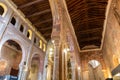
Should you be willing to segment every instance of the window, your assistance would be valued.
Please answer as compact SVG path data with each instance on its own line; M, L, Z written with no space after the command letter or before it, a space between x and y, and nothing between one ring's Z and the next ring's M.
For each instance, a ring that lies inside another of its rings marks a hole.
M36 43L36 36L34 39L34 43Z
M43 44L43 51L46 51L46 46L47 45Z
M39 43L40 46L39 46L42 50L42 40L40 40Z
M4 9L0 4L0 15L2 16L4 13Z
M20 31L23 32L24 30L24 28L22 24L20 27Z
M16 21L14 17L12 17L11 22L11 24L15 25L16 23Z
M30 30L28 30L27 35L27 36L31 41L32 37L32 31Z
M0 3L0 14L3 18L7 12L7 8L6 5L5 5L2 3Z
M95 68L99 66L101 64L99 62L95 60L91 60L90 62L89 60L89 64L91 64L93 68Z

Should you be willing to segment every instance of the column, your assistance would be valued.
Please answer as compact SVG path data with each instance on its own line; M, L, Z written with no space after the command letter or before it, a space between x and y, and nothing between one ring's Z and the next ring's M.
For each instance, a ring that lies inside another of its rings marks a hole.
M72 69L72 80L76 80L76 71L75 62L73 61L71 61Z
M62 80L65 80L65 71L64 73L65 69L65 55L63 51L62 53Z
M46 80L47 78L47 71L48 59L48 53L47 51L45 59L44 64L43 76L43 80Z
M38 80L42 80L42 75L40 71L38 74Z
M28 71L28 67L23 65L23 66L20 67L19 71L18 80L26 80Z
M60 44L59 39L58 39L54 41L54 60L53 73L53 80L59 80L59 60L60 48Z
M81 71L78 67L78 79L81 80Z

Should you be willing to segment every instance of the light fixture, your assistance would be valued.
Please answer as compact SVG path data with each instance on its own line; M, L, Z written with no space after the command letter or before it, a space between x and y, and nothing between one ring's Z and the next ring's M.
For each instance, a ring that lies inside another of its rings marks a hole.
M48 49L51 51L53 51L53 48Z
M54 40L52 40L52 43L54 43Z
M80 70L80 67L78 67L78 70Z
M54 53L50 52L48 53L51 55Z
M66 52L67 54L67 49L66 48L63 50L65 54Z
M118 73L114 76L120 76L120 73Z
M6 78L3 80L8 80Z
M67 47L67 51L70 51L69 47L68 49Z

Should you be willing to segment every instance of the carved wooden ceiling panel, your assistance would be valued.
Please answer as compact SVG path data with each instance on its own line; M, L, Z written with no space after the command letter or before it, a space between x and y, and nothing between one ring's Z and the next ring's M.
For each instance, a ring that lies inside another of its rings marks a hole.
M95 48L100 48L102 36L103 28L103 26L105 18L105 13L108 0L66 0L66 2L68 9L71 19L73 25L77 38L79 45L81 50Z
M19 9L24 13L26 18L28 18L37 29L40 33L41 31L41 34L46 38L44 39L49 40L51 36L52 28L52 21L53 23L52 19L52 15L50 7L49 2L48 0L11 0L18 6L18 10Z

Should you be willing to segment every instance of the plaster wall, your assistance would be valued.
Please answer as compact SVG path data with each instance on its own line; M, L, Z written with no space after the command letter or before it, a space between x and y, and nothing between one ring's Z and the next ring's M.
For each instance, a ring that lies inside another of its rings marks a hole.
M115 65L114 60L114 55L118 60L119 62L120 56L120 27L119 20L116 18L120 18L120 17L116 17L114 12L114 8L115 4L119 13L120 11L120 6L118 5L116 5L118 4L120 4L120 0L116 0L115 1L118 1L117 2L117 4L115 2L114 1L114 0L113 0L110 10L108 16L109 16L108 19L106 27L105 37L102 50L103 52L104 59L106 63L108 66L107 66L110 70L111 71L118 65Z

